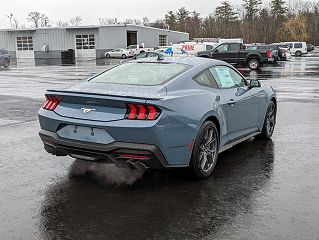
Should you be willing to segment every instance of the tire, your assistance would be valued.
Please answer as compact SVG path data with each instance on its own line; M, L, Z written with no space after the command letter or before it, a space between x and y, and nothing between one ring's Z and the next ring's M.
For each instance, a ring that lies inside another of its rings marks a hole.
M296 51L295 54L296 57L301 57L302 56L302 52L300 51Z
M110 54L106 54L105 56L106 58L110 58Z
M128 57L124 54L122 54L122 59L126 59Z
M203 179L209 177L212 173L214 169L217 162L219 146L219 134L215 124L210 121L206 121L201 127L196 137L194 144L192 153L192 157L190 165L193 174L196 178Z
M271 101L267 109L267 110L263 126L262 131L258 136L258 138L262 139L266 139L266 140L271 138L273 134L276 122L276 106L274 102L272 101Z
M4 68L8 68L10 64L9 60L4 60L3 68L4 66Z
M253 70L257 70L259 69L261 65L259 60L254 58L253 59L249 59L248 64L249 69Z

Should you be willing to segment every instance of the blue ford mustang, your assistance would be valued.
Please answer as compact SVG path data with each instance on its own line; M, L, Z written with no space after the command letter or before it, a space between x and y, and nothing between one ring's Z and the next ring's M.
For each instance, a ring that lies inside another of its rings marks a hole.
M243 141L255 136L261 138L268 139L272 136L276 121L277 102L275 92L271 87L254 80L248 81L234 68L227 63L211 59L182 57L178 58L157 59L153 58L133 61L116 66L70 88L62 91L50 90L46 91L46 101L39 111L39 119L41 127L40 136L48 153L58 156L64 156L68 155L74 158L105 163L114 163L119 167L140 167L157 169L162 168L190 167L196 176L200 178L208 177L212 173L217 161L218 154Z

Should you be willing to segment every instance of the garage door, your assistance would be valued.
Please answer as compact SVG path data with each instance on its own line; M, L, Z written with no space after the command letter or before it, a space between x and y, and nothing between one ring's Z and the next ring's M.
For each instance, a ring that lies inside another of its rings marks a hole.
M17 51L16 55L17 59L34 59L33 41L33 40L32 36L20 36L16 38L17 47Z
M18 36L16 40L16 50L17 66L20 67L24 67L35 66L35 59L33 45L33 40L32 36Z
M76 47L75 56L77 59L86 58L96 58L95 43L95 35L93 34L80 34L76 35Z

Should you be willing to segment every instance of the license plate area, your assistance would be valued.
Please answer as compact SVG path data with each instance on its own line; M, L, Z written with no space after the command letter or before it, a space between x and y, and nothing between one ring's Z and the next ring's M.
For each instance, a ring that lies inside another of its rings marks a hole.
M93 143L106 144L113 142L114 142L114 139L103 129L91 127L87 127L74 125L67 125L58 130L57 133L58 135L63 138Z

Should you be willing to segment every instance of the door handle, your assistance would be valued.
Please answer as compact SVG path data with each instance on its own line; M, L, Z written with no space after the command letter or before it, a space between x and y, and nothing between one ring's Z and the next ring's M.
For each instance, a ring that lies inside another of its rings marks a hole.
M232 99L231 98L228 102L228 105L232 106L236 104L236 101Z

